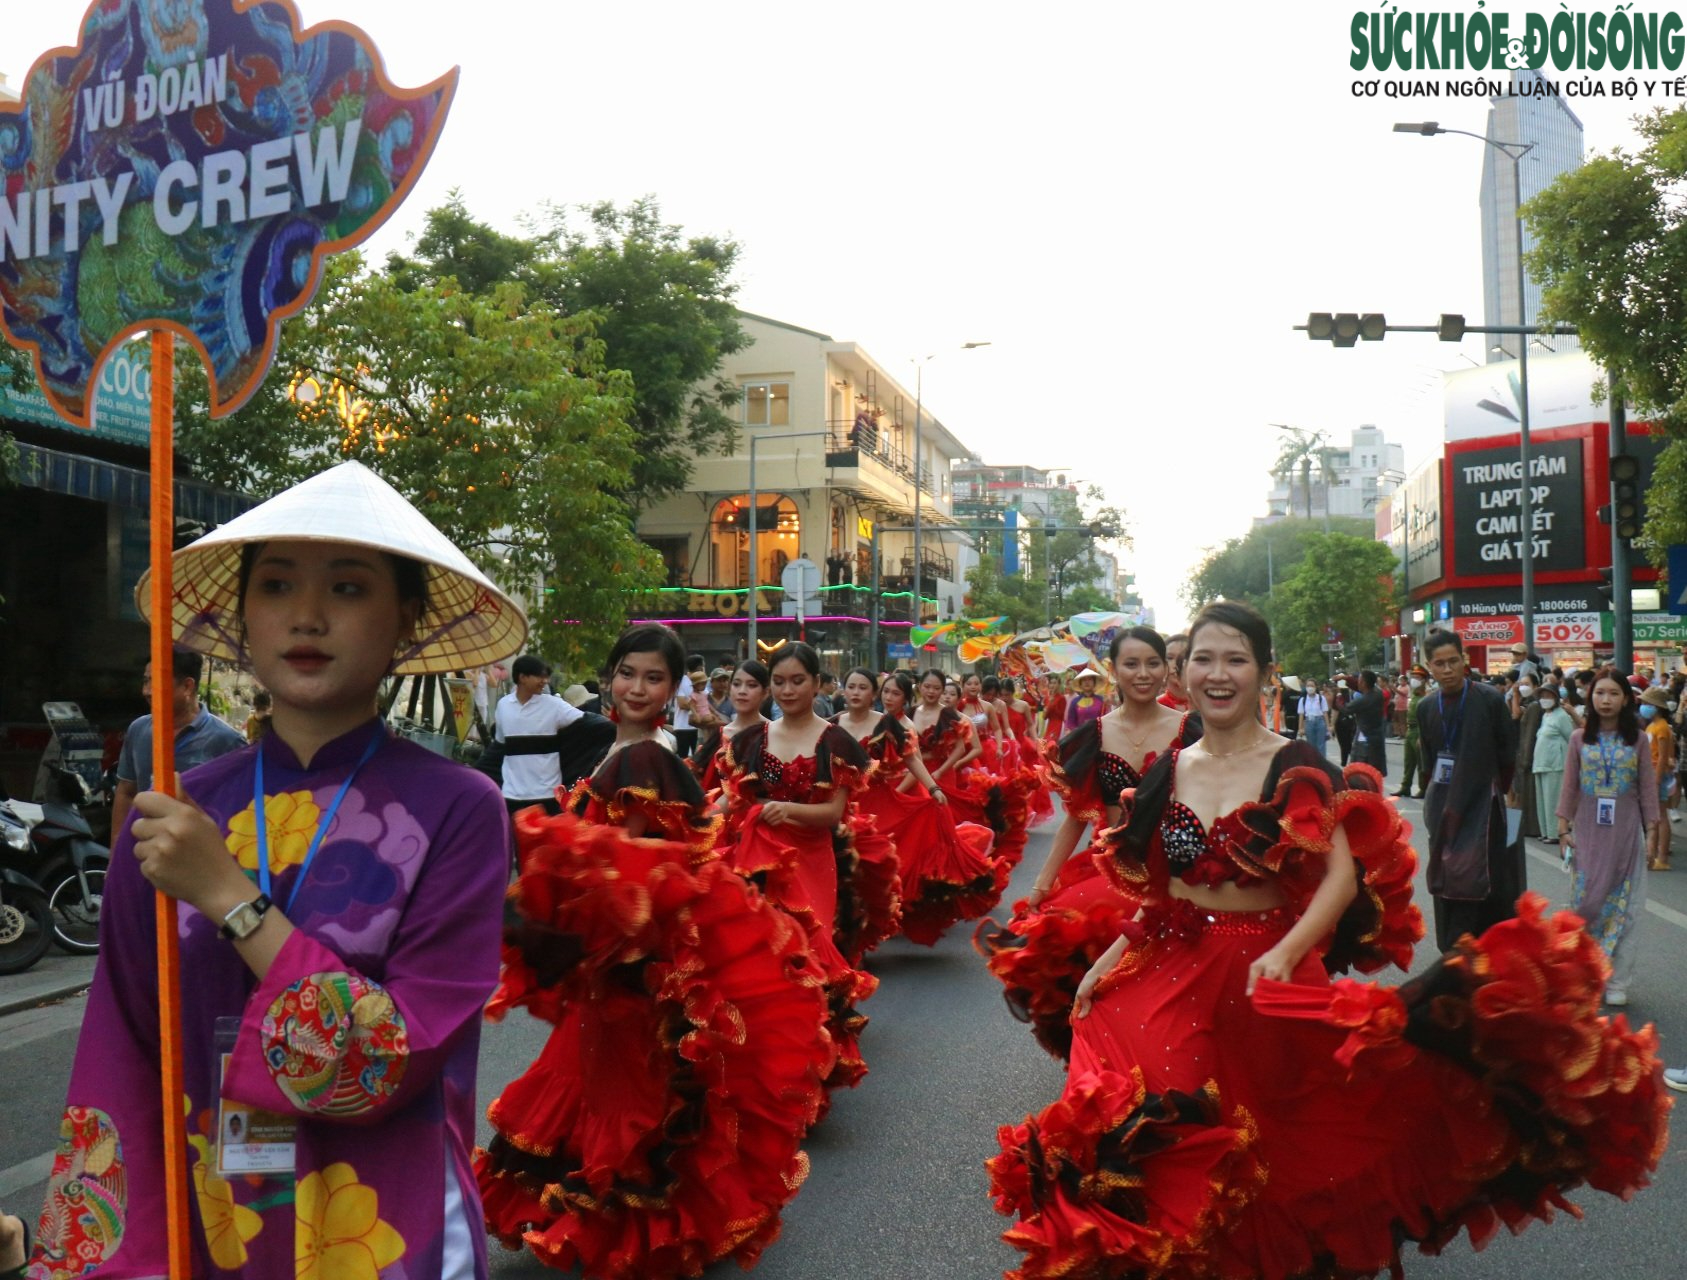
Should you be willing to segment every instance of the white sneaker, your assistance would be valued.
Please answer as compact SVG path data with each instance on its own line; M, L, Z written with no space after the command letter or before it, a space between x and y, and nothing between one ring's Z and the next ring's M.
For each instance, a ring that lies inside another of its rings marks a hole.
M1628 1006L1629 1002L1628 994L1622 989L1607 987L1604 993L1604 1003L1609 1006L1616 1007Z
M1663 1074L1664 1082L1670 1089L1680 1092L1687 1093L1687 1067L1666 1069Z

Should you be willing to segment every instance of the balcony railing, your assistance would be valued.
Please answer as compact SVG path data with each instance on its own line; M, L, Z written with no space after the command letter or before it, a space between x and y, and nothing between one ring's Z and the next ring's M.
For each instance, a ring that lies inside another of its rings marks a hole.
M827 425L827 465L834 467L860 467L862 457L868 457L905 479L912 480L914 476L913 461L899 445L894 434L867 419L831 420ZM931 473L927 470L919 479L920 488L927 494L935 496Z

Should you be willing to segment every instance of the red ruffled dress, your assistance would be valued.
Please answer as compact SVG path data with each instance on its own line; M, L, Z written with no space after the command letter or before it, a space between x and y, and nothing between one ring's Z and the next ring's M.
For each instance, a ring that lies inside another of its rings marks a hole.
M1036 739L1030 734L1028 718L1016 708L1010 705L1008 711L1010 728L1014 736L1019 756L1019 764L1029 793L1030 807L1029 823L1034 827L1050 820L1056 815L1050 790L1044 783L1042 770L1043 752Z
M1141 892L1107 872L1109 859L1100 839L1111 806L1119 805L1121 792L1137 787L1142 778L1127 760L1102 749L1102 722L1093 719L1063 737L1045 771L1050 787L1060 793L1068 813L1090 825L1092 845L1072 852L1048 893L1035 909L1024 898L1014 904L1014 916L1004 927L991 920L980 923L973 942L1004 986L1004 998L1015 1018L1030 1024L1038 1043L1063 1062L1070 1056L1072 1036L1071 1011L1080 981L1141 907ZM1173 743L1185 747L1201 737L1200 717L1186 714ZM1145 770L1158 758L1151 753L1144 760Z
M768 725L757 725L739 732L723 749L719 762L722 784L731 806L721 851L724 858L802 926L825 986L828 1003L827 1025L837 1058L824 1083L829 1087L854 1087L868 1072L859 1048L859 1035L868 1020L854 1007L877 990L878 980L850 963L839 945L839 916L849 914L846 930L861 929L856 894L843 895L839 889L854 883L858 860L847 821L835 829L786 824L771 827L760 819L765 802L824 803L837 786L857 795L865 784L869 762L858 743L845 731L829 723L820 736L813 755L783 762L766 750Z
M1123 827L1110 834L1116 866L1145 892L1147 916L1077 1028L1065 1096L1037 1116L1000 1130L1001 1154L988 1162L998 1210L1021 1219L1004 1237L1026 1255L1013 1277L1275 1280L1400 1274L1403 1241L1434 1253L1465 1229L1479 1248L1498 1231L1574 1208L1562 1195L1583 1183L1624 1197L1647 1181L1665 1146L1667 1113L1653 1031L1598 1017L1605 963L1572 914L1547 918L1539 896L1525 896L1518 916L1460 944L1425 975L1399 988L1326 977L1340 968L1406 964L1423 925L1410 899L1414 861L1404 826L1366 765L1341 774L1300 742L1280 750L1261 799L1217 820L1210 831L1172 795L1176 751L1148 772ZM1252 1002L1244 996L1248 966L1283 937L1319 887L1338 823L1359 863L1360 890L1333 935L1307 955L1288 984L1261 981ZM1168 894L1170 876L1194 885L1278 883L1290 905L1269 912L1213 912Z
M949 770L936 778L958 822L972 822L988 826L995 835L994 855L1007 860L1011 871L1022 859L1027 837L1024 820L1014 823L1014 807L1003 785L975 762L963 770ZM977 737L973 722L952 708L940 708L936 721L918 734L918 746L924 763L932 774L951 757L959 743L970 745Z
M874 766L858 807L894 844L901 863L902 902L901 933L913 942L931 947L956 921L975 918L993 909L1006 885L1011 868L1005 859L992 858L993 832L981 823L957 822L948 805L937 805L923 788L898 789L908 776L907 756L913 745L905 726L886 714L861 744Z
M724 1257L749 1267L780 1232L779 1213L807 1176L801 1140L818 1115L834 1052L824 1031L825 993L802 932L712 851L719 820L705 817L698 782L672 753L653 740L622 748L576 788L562 816L532 808L515 819L525 869L510 892L503 979L487 1010L493 1020L520 1006L557 1025L538 1057L487 1109L496 1134L475 1159L487 1229L511 1249L525 1245L545 1263L615 1280L691 1277ZM622 828L634 814L643 816L650 838L631 838Z

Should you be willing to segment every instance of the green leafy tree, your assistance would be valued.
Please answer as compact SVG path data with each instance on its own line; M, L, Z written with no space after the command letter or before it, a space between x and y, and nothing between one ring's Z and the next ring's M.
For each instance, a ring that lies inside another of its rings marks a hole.
M521 283L532 297L569 316L592 316L608 367L630 373L633 393L629 419L636 433L632 476L620 493L636 512L686 486L694 457L730 445L736 425L737 386L718 374L722 359L750 342L738 320L732 276L741 249L729 238L685 235L683 228L663 222L658 202L649 196L619 208L610 203L547 209L531 237L509 237L473 219L456 192L444 207L431 211L412 256L391 255L387 269L404 289L449 283L482 294L503 280Z
M519 284L505 283L476 295L448 285L421 284L406 290L349 254L333 261L314 305L285 326L275 370L249 404L221 422L207 418L204 374L191 354L182 359L180 452L207 481L266 496L349 457L361 460L386 478L468 555L529 600L538 648L560 663L579 667L600 655L624 622L630 593L658 581L654 554L634 537L629 510L617 495L629 481L634 461L635 435L626 422L632 394L629 375L604 370L603 349L590 316L565 316L528 300Z
M1372 659L1381 626L1396 608L1395 557L1387 546L1371 538L1333 532L1308 534L1302 555L1287 581L1281 581L1264 607L1271 624L1279 662L1290 671L1316 671L1324 668L1326 660L1320 649L1327 627L1334 627L1361 663Z
M1122 510L1108 503L1103 489L1092 484L1080 495L1067 492L1051 492L1050 521L1068 530L1052 534L1038 533L1035 525L1029 525L1029 559L1034 575L1049 582L1055 618L1097 608L1114 609L1119 605L1093 585L1102 568L1095 549L1098 541L1110 541L1127 548L1131 545ZM1081 608L1072 593L1086 587ZM1075 531L1071 526L1087 526Z
M1271 595L1273 577L1280 590L1304 558L1313 538L1322 537L1322 519L1315 521L1294 518L1258 527L1210 552L1180 592L1191 613L1219 597L1246 601L1262 608ZM1331 532L1369 540L1374 535L1374 522L1350 517L1330 517Z
M1010 619L1008 628L1015 632L1030 630L1047 623L1046 584L1042 578L1029 573L1005 574L999 553L985 552L967 575L969 603L965 612L972 617L986 617L1004 615Z
M1627 399L1668 438L1649 487L1644 542L1653 560L1661 565L1669 544L1687 541L1687 281L1687 214L1679 195L1687 173L1687 108L1677 107L1635 119L1644 144L1635 155L1619 149L1589 158L1580 168L1562 176L1523 209L1536 242L1527 263L1543 290L1542 319L1576 325L1583 347L1601 367L1620 378Z
M1128 548L1131 542L1122 510L1107 503L1104 491L1092 485L1081 495L1059 493L1051 503L1051 523L1064 526L1087 525L1086 531L1045 534L1034 524L1022 526L1022 572L1010 575L1002 572L1002 538L1007 535L986 535L979 564L968 572L969 616L1008 615L1015 630L1029 630L1078 612L1119 609L1119 602L1093 584L1101 569L1095 546L1100 539Z
M389 254L386 268L396 284L407 291L429 286L443 286L451 279L462 289L474 293L486 293L502 283L513 282L533 287L536 262L549 246L538 237L509 236L473 218L459 190L452 189L445 204L427 212L413 255Z

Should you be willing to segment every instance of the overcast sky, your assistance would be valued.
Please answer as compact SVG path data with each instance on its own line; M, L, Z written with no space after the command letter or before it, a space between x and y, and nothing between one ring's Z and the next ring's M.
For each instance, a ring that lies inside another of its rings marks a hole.
M461 88L438 150L411 200L370 245L378 259L455 186L478 216L509 229L543 202L625 201L653 192L670 221L742 242L742 307L860 343L891 371L938 351L924 378L928 403L986 461L1070 467L1126 510L1136 545L1123 556L1165 626L1182 618L1177 590L1207 548L1244 532L1263 509L1283 422L1345 434L1371 421L1405 444L1410 468L1438 447L1441 370L1468 367L1455 346L1410 334L1340 352L1291 331L1312 310L1384 311L1391 322L1431 322L1443 310L1481 320L1478 188L1484 146L1471 138L1394 136L1393 121L1426 119L1481 133L1487 101L1355 99L1347 33L1357 0L1267 5L912 3L582 3L560 0L301 0L306 22L342 18L366 29L402 86L462 66ZM36 55L73 40L86 5L70 0L8 4L0 66L16 89ZM1590 153L1633 144L1632 115L1666 98L1572 98ZM1559 5L1493 2L1487 11L1550 13ZM1421 8L1475 13L1475 0L1441 0ZM1461 350L1482 359L1475 336Z

